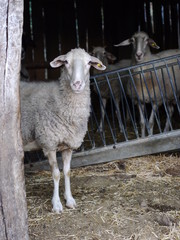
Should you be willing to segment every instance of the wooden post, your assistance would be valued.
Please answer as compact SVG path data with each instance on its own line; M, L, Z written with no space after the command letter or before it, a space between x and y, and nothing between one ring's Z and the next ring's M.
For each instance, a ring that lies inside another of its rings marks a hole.
M23 20L23 0L4 0L0 2L0 239L5 240L28 240L27 210L24 177L23 154L22 143L20 129L20 112L19 89L19 78L21 55L21 43Z

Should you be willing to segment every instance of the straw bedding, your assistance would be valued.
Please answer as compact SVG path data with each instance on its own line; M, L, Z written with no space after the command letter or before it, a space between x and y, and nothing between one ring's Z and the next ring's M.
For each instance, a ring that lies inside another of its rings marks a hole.
M64 206L64 212L60 215L51 212L51 199L53 188L53 184L50 172L46 171L37 172L26 169L25 175L26 179L26 183L28 210L28 216L30 240L91 240L158 240L176 240L180 239L180 159L178 154L164 154L121 160L109 163L73 169L71 173L72 192L78 206L75 210L65 208L62 191L64 186L63 179L63 174L61 174L61 183L60 192L62 202Z

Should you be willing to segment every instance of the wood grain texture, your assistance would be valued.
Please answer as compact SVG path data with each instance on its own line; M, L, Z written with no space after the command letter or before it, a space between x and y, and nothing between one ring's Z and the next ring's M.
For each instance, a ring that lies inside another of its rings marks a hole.
M0 239L7 240L5 239L18 240L22 239L26 240L28 239L27 218L27 212L25 188L24 178L23 155L22 143L20 129L20 118L19 85L19 78L21 54L21 43L23 19L23 0L14 1L12 0L6 0L0 2L0 56L0 124L0 144L1 148L0 153Z

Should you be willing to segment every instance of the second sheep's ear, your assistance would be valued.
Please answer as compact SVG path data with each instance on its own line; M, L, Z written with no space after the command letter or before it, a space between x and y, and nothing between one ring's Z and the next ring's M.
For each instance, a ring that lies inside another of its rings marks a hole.
M66 55L62 55L57 57L52 61L50 62L50 66L54 68L55 68L59 67L63 65L67 62L66 59Z
M158 49L160 48L153 39L149 38L148 40L148 44L153 48Z
M117 59L112 53L108 52L106 52L106 56L108 60L112 63Z
M132 43L132 39L129 39L125 40L122 42L118 44L113 45L116 47L123 46L127 46L131 44Z
M89 64L98 70L105 70L106 68L105 64L104 66L103 64L98 58L91 56L91 62L90 60Z

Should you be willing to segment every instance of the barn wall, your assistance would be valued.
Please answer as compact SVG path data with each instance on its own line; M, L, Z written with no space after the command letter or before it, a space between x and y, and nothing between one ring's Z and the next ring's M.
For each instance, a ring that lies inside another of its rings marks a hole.
M0 240L21 240L19 239L28 240L27 209L25 189L23 158L23 153L20 129L20 113L19 90L19 76L21 52L21 41L23 21L23 0L15 1L10 1L6 0L0 2L0 49L1 58L0 59L0 127L0 144L1 148L0 153Z
M115 54L119 58L130 57L131 47L121 48L116 48L112 45L130 37L137 29L147 31L151 37L156 41L161 48L161 50L171 48L178 48L180 21L179 17L180 13L179 4L179 0L153 0L151 1L147 0L141 1L137 0L133 1L127 0L122 2L119 8L118 1L112 0L86 0L24 0L24 32L27 39L31 39L31 41L26 40L27 47L26 58L26 64L30 73L31 79L35 80L50 79L57 79L59 75L59 69L50 69L49 62L56 56L67 52L72 48L81 47L91 52L92 46L102 45L106 45L108 50Z

